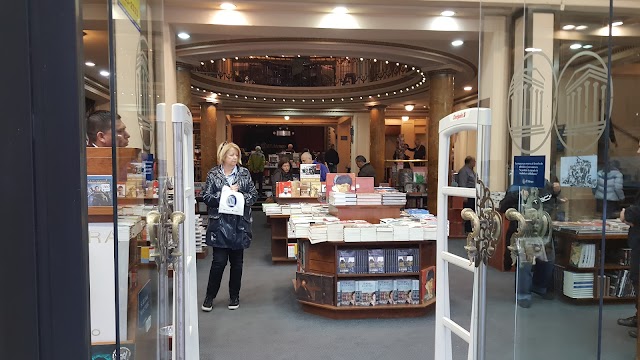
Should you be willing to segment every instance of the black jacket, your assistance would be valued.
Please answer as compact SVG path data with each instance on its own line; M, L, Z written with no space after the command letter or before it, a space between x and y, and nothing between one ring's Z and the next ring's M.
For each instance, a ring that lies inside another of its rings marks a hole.
M625 209L625 221L633 225L629 228L628 237L628 244L632 249L640 245L640 194L635 200L633 205L630 206Z
M334 149L330 149L325 152L325 161L330 165L337 165L339 162L339 156L338 152Z
M361 167L357 175L359 177L373 177L375 178L376 173L374 167L369 163L367 163Z
M413 151L414 153L414 159L425 159L426 157L426 151L425 146L421 144L421 145L415 148L408 148L409 151Z
M275 189L274 187L276 184L278 182L293 181L293 175L291 171L290 171L286 173L280 169L276 169L278 170L275 170L272 176L272 188Z
M239 186L239 191L245 196L245 202L244 215L240 216L228 214L221 214L218 212L220 196L223 186L228 185L227 181L221 166L216 166L209 171L203 195L203 200L208 205L209 222L206 237L206 243L213 247L226 248L234 250L245 249L249 247L252 239L252 222L251 207L257 199L258 194L249 172L246 168L238 166L236 178L234 183Z

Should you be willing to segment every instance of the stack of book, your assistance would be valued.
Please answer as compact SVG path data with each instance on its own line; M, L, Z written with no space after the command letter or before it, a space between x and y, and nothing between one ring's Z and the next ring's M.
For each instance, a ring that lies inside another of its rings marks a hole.
M373 224L364 224L360 225L360 241L363 242L367 242L378 241L377 236L377 229L375 225Z
M419 248L396 248L394 249L339 249L337 255L337 273L342 274L384 273L416 273L420 271Z
M409 228L409 233L408 240L413 241L420 241L424 239L424 226L418 225L411 225L407 228Z
M593 298L594 288L594 273L576 273L568 271L564 271L563 293L568 297L577 299L582 298Z
M207 225L204 221L202 215L196 215L195 222L195 242L196 252L202 252L204 247L206 247L206 233Z
M359 242L361 237L360 232L360 228L358 225L354 224L344 225L344 242Z
M394 239L394 234L393 227L386 225L382 224L378 224L377 226L376 224L376 240L379 241L393 241Z
M327 241L328 233L328 226L323 224L313 224L315 225L311 225L308 229L308 234L309 241L313 244L321 242L325 242Z
M329 204L336 206L351 205L357 205L357 199L355 193L349 193L331 192L329 196Z
M590 268L595 266L596 260L596 244L590 244L577 242L571 243L570 264L576 267L583 268Z
M332 222L327 224L327 236L328 241L343 241L344 239L344 223L340 222Z
M342 280L337 282L337 306L371 306L394 305L415 305L421 302L420 280L414 279L389 279L387 280L364 280L360 281L352 280Z
M357 201L357 205L381 205L382 203L382 195L378 193L357 193L356 196Z
M410 233L408 224L396 224L392 226L393 230L393 241L407 241L409 238L409 233Z

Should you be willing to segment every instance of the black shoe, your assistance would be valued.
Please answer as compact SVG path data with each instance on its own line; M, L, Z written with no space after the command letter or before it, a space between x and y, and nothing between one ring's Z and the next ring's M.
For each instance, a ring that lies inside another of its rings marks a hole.
M230 299L228 307L229 310L233 310L238 309L240 304L238 296Z
M632 317L618 319L617 322L618 325L630 327L637 327L637 316L630 316Z
M628 334L633 338L637 338L638 336L638 334L637 329L631 329L633 330L629 330Z
M215 299L211 296L207 295L205 298L205 299L201 308L203 311L208 312L212 311L213 307L213 299Z
M529 299L524 299L522 300L518 300L517 302L520 307L525 308L530 308L531 306L531 300Z
M554 293L548 291L544 293L540 293L535 291L531 291L534 293L538 295L544 299L547 300L553 300L554 298Z

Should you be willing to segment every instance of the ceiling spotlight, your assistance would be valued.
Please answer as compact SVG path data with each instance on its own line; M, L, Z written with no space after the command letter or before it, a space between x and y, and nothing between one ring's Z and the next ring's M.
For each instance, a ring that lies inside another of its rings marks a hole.
M96 64L90 61L86 61L88 62L85 62L85 65L90 67L94 67L95 65Z
M584 30L588 28L588 26L584 25L580 25L576 27L575 30Z
M456 46L456 47L460 46L464 44L464 41L462 40L454 40L451 44L452 46Z
M576 28L576 26L574 25L568 24L570 25L566 25L561 28L564 30L572 30Z
M190 38L190 35L188 33L182 32L180 33L178 33L177 36L181 39L185 40Z
M363 61L365 59L361 58L360 57L360 61Z
M570 45L570 49L575 50L582 48L582 45L578 43L573 43L575 44Z
M348 9L346 7L342 6L337 6L339 7L336 7L331 11L335 14L346 14L348 13Z
M212 59L209 61L212 63L214 63L214 60Z
M203 67L204 66L204 62L201 61L200 63Z
M298 58L302 56L301 55L297 55ZM348 58L347 57L347 59L348 59Z
M102 70L98 73L101 73L99 74L105 77L107 77L111 74L109 72L105 70Z
M414 109L415 105L411 104L408 104L404 106L405 110L408 111L412 111Z
M223 10L234 10L238 7L232 3L227 2L220 4L220 8Z
M525 49L525 52L541 52L542 50L538 48L530 47Z
M581 48L586 49L592 49L593 47L593 45L585 45Z
M388 64L389 62L390 61L385 61L385 64Z
M402 117L402 121L406 122L407 121L409 120L409 116L405 116L407 115L403 116Z
M446 10L442 12L441 11L440 15L446 17L451 17L455 15L456 13L454 11L448 10Z
M290 118L289 116L284 116L284 119L288 121Z
M620 26L624 24L622 21L615 21L617 22L613 22L611 25L614 27Z
M236 56L235 59L236 60L240 59Z
M374 62L377 62L377 59L373 59Z
M473 88L470 86L465 86L463 89L466 91L471 91Z

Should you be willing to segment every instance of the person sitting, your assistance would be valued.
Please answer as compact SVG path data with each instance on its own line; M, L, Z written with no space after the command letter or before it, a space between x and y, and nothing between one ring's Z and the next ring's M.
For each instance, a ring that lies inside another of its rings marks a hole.
M366 158L362 155L358 155L355 160L357 167L358 165L359 171L357 175L359 177L373 177L375 183L375 177L376 175L374 167L369 163L368 163Z
M288 158L284 157L279 161L278 165L278 169L275 170L272 176L272 187L278 182L293 181L293 175L290 170L291 170L290 162L289 162Z
M319 164L320 166L320 181L325 183L327 174L329 171L327 167L324 164L317 161L313 160L312 156L309 152L305 152L300 156L301 163L306 164Z

